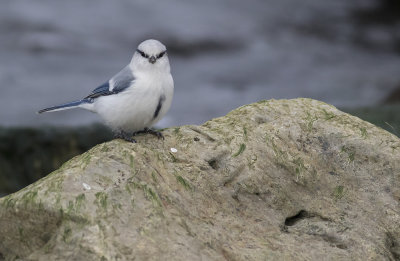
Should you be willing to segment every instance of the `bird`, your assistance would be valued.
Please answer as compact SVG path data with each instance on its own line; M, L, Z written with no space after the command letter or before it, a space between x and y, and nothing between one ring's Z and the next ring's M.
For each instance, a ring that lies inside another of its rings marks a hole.
M161 132L155 131L150 128L162 118L166 114L170 107L172 102L174 90L174 82L171 73L167 50L164 44L157 40L149 39L140 43L134 53L130 63L108 81L96 88L87 96L79 100L39 110L38 113L52 112L77 108L85 109L98 114L103 120L106 125L111 128L114 134L114 138L119 138L135 143L136 141L133 136L140 133L149 133L155 135L159 138L164 138Z

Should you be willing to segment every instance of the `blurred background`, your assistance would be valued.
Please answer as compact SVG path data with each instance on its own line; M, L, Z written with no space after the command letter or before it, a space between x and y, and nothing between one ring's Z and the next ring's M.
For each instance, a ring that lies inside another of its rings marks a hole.
M84 97L93 89L107 80L126 65L140 42L149 38L159 39L167 46L175 84L175 95L171 110L157 127L165 127L186 124L200 124L212 118L220 116L239 106L263 99L273 99L304 97L314 98L334 105L399 135L400 127L400 10L400 0L338 0L332 1L310 0L202 0L167 0L163 1L145 0L85 0L56 1L52 0L5 0L0 3L0 174L0 196L13 192L48 174L67 160L101 142L111 139L111 133L100 124L97 115L81 110L73 110L41 115L34 113L39 109Z

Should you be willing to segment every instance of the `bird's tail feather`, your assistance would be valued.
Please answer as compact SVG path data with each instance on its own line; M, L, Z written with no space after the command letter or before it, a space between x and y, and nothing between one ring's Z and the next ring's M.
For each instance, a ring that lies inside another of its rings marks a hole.
M60 105L46 108L38 111L39 114L46 112L59 111L63 110L72 109L78 107L83 104L88 102L86 101L88 100L81 100L77 101L71 102L64 104Z

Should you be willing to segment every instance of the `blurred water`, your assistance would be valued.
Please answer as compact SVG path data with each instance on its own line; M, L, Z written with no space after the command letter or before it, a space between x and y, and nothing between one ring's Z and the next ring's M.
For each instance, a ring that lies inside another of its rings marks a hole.
M262 99L306 97L318 99L338 106L353 107L377 104L400 83L400 57L390 47L393 31L378 27L362 28L354 22L353 10L374 4L369 0L357 1L339 0L333 1L305 0L300 2L295 0L220 0L190 1L186 0L144 1L71 0L67 1L41 0L5 0L0 3L0 86L2 94L0 98L0 125L28 125L35 126L44 124L77 125L100 121L96 115L82 110L65 111L52 114L36 115L36 111L44 107L81 98L122 68L128 63L138 43L147 38L155 38L164 42L169 50L172 69L175 82L175 95L172 108L160 125L165 126L200 123L212 118L223 115L235 107ZM373 44L366 47L356 40L361 38Z

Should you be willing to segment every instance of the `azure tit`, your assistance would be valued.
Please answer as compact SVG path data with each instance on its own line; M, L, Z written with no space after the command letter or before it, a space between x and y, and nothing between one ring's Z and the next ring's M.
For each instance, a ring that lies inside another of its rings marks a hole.
M116 138L121 138L132 142L136 142L131 136L140 133L150 133L162 138L162 133L149 129L166 114L171 105L174 89L174 84L172 76L170 72L170 66L166 48L161 42L151 39L140 43L135 52L130 63L108 81L96 88L87 96L80 100L64 104L43 109L37 113L65 110L75 108L82 108L97 113L114 132Z

